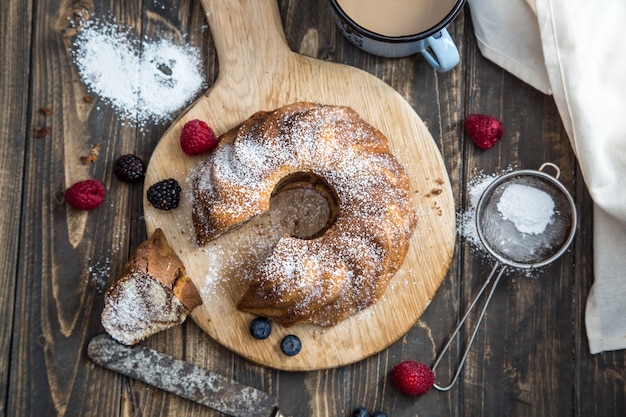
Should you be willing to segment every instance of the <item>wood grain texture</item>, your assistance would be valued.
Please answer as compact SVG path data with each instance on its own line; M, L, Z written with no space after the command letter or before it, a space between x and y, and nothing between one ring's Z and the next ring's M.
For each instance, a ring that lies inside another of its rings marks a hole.
M447 168L457 211L467 207L469 181L479 172L494 173L511 166L534 168L548 159L561 165L563 181L575 198L581 221L575 243L567 254L533 279L512 271L500 284L460 383L448 393L432 392L419 400L399 395L388 381L389 370L402 359L416 359L430 364L490 269L491 261L472 250L462 236L458 236L450 270L425 312L404 337L379 353L351 365L318 371L288 372L257 365L221 346L192 321L146 340L145 345L203 366L276 395L286 416L349 416L353 408L362 405L395 417L496 415L525 416L618 417L626 416L626 355L624 351L589 355L584 325L584 306L593 278L592 205L551 98L536 91L481 57L467 9L448 28L459 45L461 64L446 74L435 73L420 56L386 60L361 52L344 39L334 25L327 2L315 0L279 0L280 18L290 50L318 59L354 66L379 78L399 92L428 128ZM135 152L147 161L170 124L157 124L140 129L123 120L98 96L91 105L81 101L87 91L76 74L69 53L71 40L58 31L59 18L70 7L88 4L93 18L111 15L150 39L166 37L201 48L209 87L220 77L215 46L200 1L130 1L110 0L46 2L7 1L0 5L1 53L0 122L3 195L2 216L2 290L0 294L0 370L0 416L220 416L217 412L124 378L91 364L83 351L90 337L103 331L99 322L104 289L116 280L128 256L147 235L143 217L143 187L118 183L111 174L112 160L121 153ZM85 176L102 179L107 190L107 204L83 218L67 211L61 194L70 181ZM461 119L470 111L488 112L504 119L507 134L497 147L485 152L474 147L464 135ZM74 160L96 143L102 144L99 160L86 168ZM30 136L34 128L45 122L52 134L36 140ZM441 379L459 358L456 352L441 365ZM49 118L38 112L43 105L53 109Z
M28 101L22 99L29 94L29 78L31 33L27 25L21 23L32 21L32 8L30 4L19 1L7 1L0 3L0 31L4 38L0 46L0 113L0 190L0 246L2 250L0 256L0 272L2 287L0 294L0 348L0 392L5 393L9 391L9 379L11 371L11 335L14 329L16 279L18 268L20 225L22 208L20 203L24 188L23 178L26 143L33 139L34 133L27 131L27 124L29 108ZM3 394L0 398L0 415L5 415L8 409L7 396ZM38 114L39 119L45 119L44 114Z
M177 210L166 212L155 209L146 200L144 210L149 233L160 227L170 244L179 255L203 298L203 304L193 311L192 318L216 340L249 360L279 369L298 371L342 366L362 359L386 348L409 330L429 303L445 276L452 256L455 232L455 206L446 170L435 143L419 117L396 91L369 74L351 67L312 59L292 52L286 43L276 3L272 0L236 3L206 0L204 4L220 61L220 77L203 98L198 100L163 136L151 157L144 189L162 179L173 178L188 189L191 172L202 157L189 158L180 150L180 132L185 122L194 119L204 120L220 134L235 126L257 111L266 110L301 101L350 106L387 136L391 151L405 168L410 179L410 194L414 199L418 220L405 261L379 302L355 316L333 327L300 326L296 329L275 325L271 337L259 344L250 339L248 327L253 315L240 313L235 307L244 290L237 280L240 269L260 260L254 248L265 248L267 239L281 222L280 216L266 216L220 238L203 249L196 244L191 219L192 202L187 189ZM305 348L298 356L285 357L278 348L281 338L290 333L298 334ZM284 201L285 210L297 204L297 196ZM276 240L289 231L278 229Z

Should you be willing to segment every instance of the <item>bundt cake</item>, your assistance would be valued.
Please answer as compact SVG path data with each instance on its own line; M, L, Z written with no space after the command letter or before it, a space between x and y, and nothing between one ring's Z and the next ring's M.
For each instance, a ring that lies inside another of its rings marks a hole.
M133 345L151 335L184 322L189 313L197 306L202 304L201 298L194 284L187 275L183 263L169 245L161 229L157 229L149 239L141 244L127 263L121 278L105 293L105 306L102 313L101 320L105 329L113 338L126 345Z
M375 302L381 297L389 281L402 265L417 220L409 188L409 180L402 166L389 151L387 141L382 133L367 123L352 108L309 103L296 103L268 112L258 112L238 126L222 135L217 148L195 168L192 177L193 199L193 219L198 245L204 246L214 239L269 209L271 196L291 187L312 187L325 195L329 202L331 215L325 228L315 235L307 237L283 236L247 282L247 289L236 305L239 310L266 317L286 326L302 323L314 323L324 326L333 325Z

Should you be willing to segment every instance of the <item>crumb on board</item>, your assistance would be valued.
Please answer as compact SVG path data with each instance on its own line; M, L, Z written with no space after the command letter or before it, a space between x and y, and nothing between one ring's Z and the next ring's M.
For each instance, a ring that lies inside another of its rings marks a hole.
M89 155L83 156L80 157L80 160L83 165L87 165L96 161L97 161L101 147L100 144L97 144L92 146L91 150Z

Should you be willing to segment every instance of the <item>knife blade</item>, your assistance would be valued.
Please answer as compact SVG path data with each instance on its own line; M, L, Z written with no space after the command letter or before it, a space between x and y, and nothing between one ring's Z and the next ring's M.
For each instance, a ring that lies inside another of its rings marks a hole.
M130 347L117 342L108 335L103 334L93 337L88 345L88 355L96 364L192 401L202 404L227 415L235 417L251 416L282 417L277 404L277 400L274 396L250 386L239 383L224 376L149 348L140 346Z

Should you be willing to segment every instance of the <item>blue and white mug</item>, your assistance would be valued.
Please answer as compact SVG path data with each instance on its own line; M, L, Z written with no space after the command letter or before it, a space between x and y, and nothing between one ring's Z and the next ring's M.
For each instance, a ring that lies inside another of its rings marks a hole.
M347 39L357 47L367 52L378 56L394 58L421 53L430 65L440 72L445 72L455 67L459 62L459 50L446 28L460 13L466 0L330 0L331 7L336 24Z

